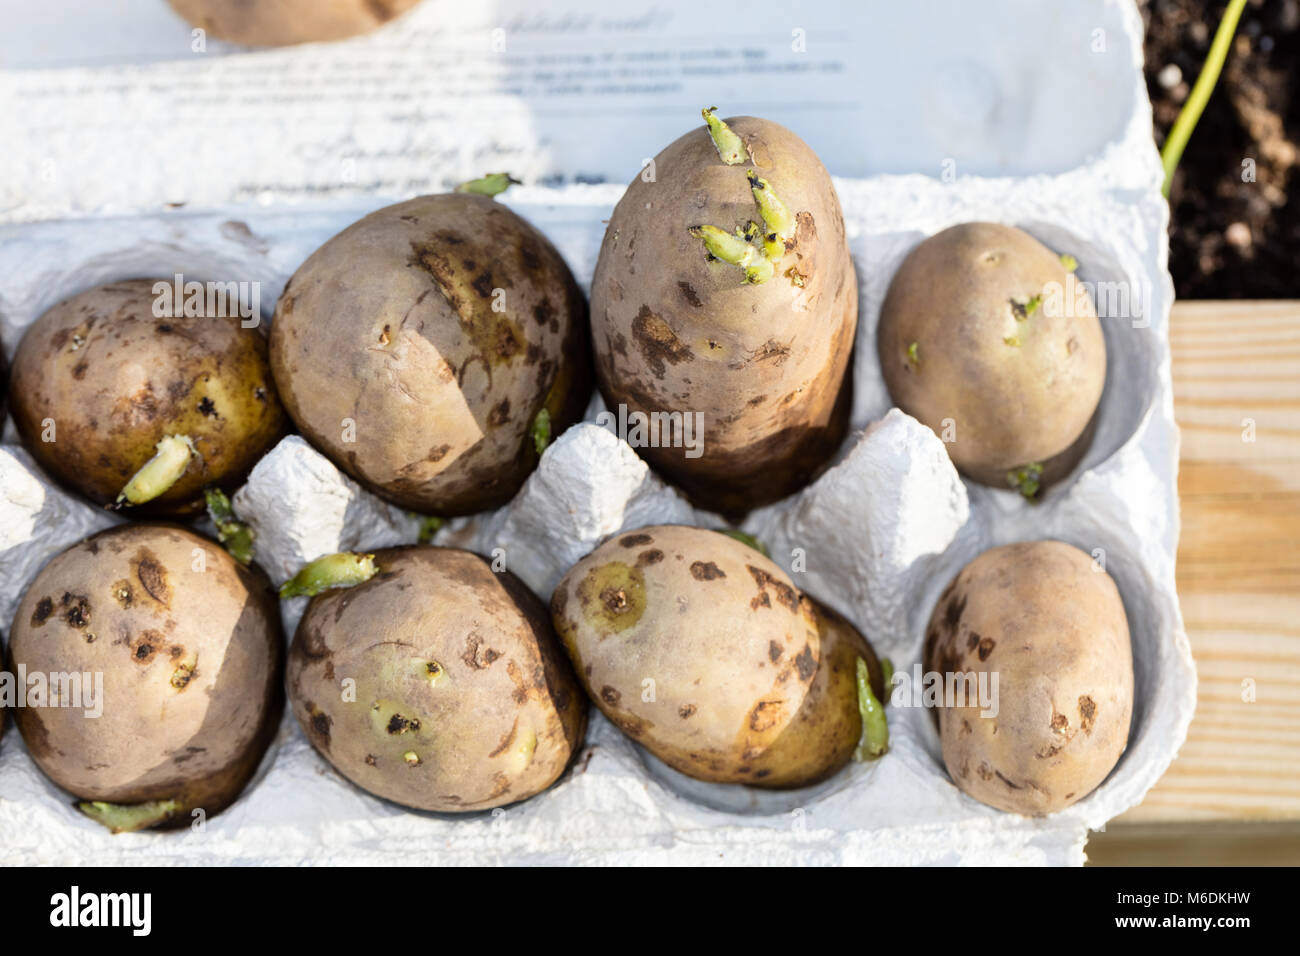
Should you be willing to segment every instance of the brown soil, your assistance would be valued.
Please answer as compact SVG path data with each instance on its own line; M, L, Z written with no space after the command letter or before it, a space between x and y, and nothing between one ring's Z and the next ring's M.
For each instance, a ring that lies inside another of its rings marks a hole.
M1183 154L1171 192L1170 268L1179 298L1300 298L1300 98L1300 0L1251 0L1242 15L1232 49L1218 84ZM1200 71L1227 0L1138 0L1146 26L1146 78L1153 107L1156 143L1161 146Z

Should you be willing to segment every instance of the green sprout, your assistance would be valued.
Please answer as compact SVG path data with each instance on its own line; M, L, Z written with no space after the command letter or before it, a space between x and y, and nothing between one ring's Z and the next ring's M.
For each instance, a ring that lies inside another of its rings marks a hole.
M280 587L279 594L281 598L304 596L315 596L328 589L349 587L365 582L378 573L373 554L342 552L319 557L306 565Z
M731 233L712 225L693 226L689 231L691 235L703 241L706 251L712 258L738 266L744 270L746 283L759 284L770 278L774 270L773 264L765 258L761 250L736 232Z
M1013 299L1009 300L1012 312L1017 321L1024 321L1034 314L1041 305L1043 297L1041 293L1035 295L1023 302Z
M710 225L693 226L689 231L692 236L702 240L709 255L718 260L741 266L747 265L756 256L756 248L742 235L737 233L729 233L718 227Z
M786 241L793 237L795 220L767 183L750 170L747 175L764 223L764 230L752 221L732 232L710 225L695 226L689 230L691 235L702 240L710 257L743 268L746 283L758 285L769 280L775 273L776 264L784 254ZM797 284L802 284L804 278L800 275Z
M420 518L420 528L417 540L419 544L430 544L437 533L441 529L445 523L445 519L438 516L416 516Z
M1165 199L1169 198L1173 176L1189 138L1211 96L1222 68L1246 0L1230 0L1216 32L1204 65L1187 100L1171 128L1161 152L1164 179L1162 190Z
M168 435L155 445L155 455L135 473L119 494L114 504L119 507L123 504L137 505L149 502L168 491L188 469L191 459L199 456L192 440L186 435Z
M1009 486L1018 491L1027 499L1034 499L1041 489L1041 480L1044 466L1040 463L1034 462L1008 472L1007 477Z
M131 805L123 805L97 801L85 801L76 803L77 809L93 820L108 828L114 834L136 831L156 826L172 818L179 808L179 804L172 799L162 801L152 801Z
M906 352L909 362L914 366L919 367L920 362L919 357L919 343L914 341L909 344Z
M1078 261L1073 255L1066 253L1062 253L1059 257L1061 263L1067 272L1073 272L1077 270L1078 266Z
M770 554L766 546L759 539L754 536L736 529L721 528L716 530L720 533L732 538L746 545L762 554L764 556L770 558Z
M1011 335L1013 336L1005 336L1003 340L1006 345L1013 347L1020 347L1022 343L1019 336Z
M551 416L549 410L543 406L534 418L531 428L531 434L538 456L543 453L552 440L552 431Z
M745 282L749 284L761 284L772 278L789 242L794 238L797 221L769 184L751 168L745 173L763 223L762 228L752 220L731 232L714 225L699 225L689 228L690 235L703 241L709 258L738 266L743 270ZM730 166L742 163L745 152L743 141L714 115L716 108L709 108L702 111L720 158ZM806 277L793 267L782 273L797 287L804 286Z
M217 529L219 541L236 560L246 566L251 562L254 552L255 531L248 525L238 520L234 513L230 500L218 487L208 487L204 492L208 514Z
M701 111L720 159L727 165L737 165L744 161L746 150L742 139L730 129L724 121L716 117L716 107L709 107Z
M521 181L514 179L509 173L493 173L481 178L462 183L455 187L456 192L494 197L503 192L511 185L518 185Z
M862 734L855 753L855 758L860 761L864 761L877 759L887 752L889 737L888 726L883 706L871 689L869 668L864 660L859 657L856 662L856 678L858 697L858 704L862 725Z
M763 220L767 228L764 238L765 252L769 258L778 259L785 250L785 242L793 237L797 223L795 218L776 195L767 181L760 178L756 172L752 169L747 172L747 179Z

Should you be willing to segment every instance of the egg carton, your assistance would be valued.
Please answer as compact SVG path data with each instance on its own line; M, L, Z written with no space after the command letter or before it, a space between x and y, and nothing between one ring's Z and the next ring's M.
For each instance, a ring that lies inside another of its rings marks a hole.
M1128 748L1104 784L1073 806L1045 818L1027 818L994 810L960 793L945 772L933 723L922 708L889 707L891 751L878 762L852 764L826 782L805 790L773 791L699 783L668 768L619 733L594 708L585 742L565 776L546 792L519 804L467 817L411 811L370 796L340 777L316 754L288 715L257 776L240 800L197 832L107 835L40 774L12 728L0 747L0 845L10 863L458 863L1080 863L1086 834L1140 801L1181 747L1195 703L1195 673L1175 593L1177 431L1173 416L1167 332L1172 289L1166 270L1166 216L1152 152L1127 183L1108 156L1058 176L944 181L915 175L836 181L860 288L851 431L831 468L798 494L749 514L742 527L764 542L797 585L842 612L903 672L919 663L923 631L939 592L964 564L987 547L1020 540L1058 537L1094 555L1117 581L1132 631L1136 693ZM975 219L1013 224L1079 261L1078 276L1094 288L1106 341L1108 373L1092 447L1073 473L1034 502L960 479L937 435L891 405L876 359L875 328L891 276L914 244L950 225ZM0 336L10 357L24 329L56 301L109 280L141 276L235 279L259 283L267 315L291 273L322 242L384 201L285 210L241 207L0 227ZM544 600L570 566L610 534L658 522L721 527L722 518L694 509L597 418L605 407L595 395L584 421L557 438L513 502L496 511L448 522L435 542L497 555ZM363 490L298 436L289 436L263 458L234 497L235 509L258 532L258 563L278 582L320 554L414 541L419 521ZM10 422L0 449L0 621L7 622L38 567L65 546L119 519L50 485L17 441ZM622 187L599 185L553 190L527 186L500 198L546 233L588 287L607 219ZM305 601L282 604L289 637Z

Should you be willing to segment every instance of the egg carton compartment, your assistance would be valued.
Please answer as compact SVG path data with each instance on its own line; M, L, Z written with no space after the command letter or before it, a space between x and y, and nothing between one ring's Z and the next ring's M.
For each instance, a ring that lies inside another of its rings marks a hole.
M1085 832L1139 801L1178 751L1194 704L1195 677L1174 591L1176 437L1168 372L1167 317L1171 295L1163 261L1164 212L1157 194L1110 194L1094 169L1055 177L941 183L915 176L837 181L862 295L854 371L853 427L833 465L804 491L751 514L742 526L765 542L787 571L796 547L807 561L794 583L847 616L899 670L913 666L933 602L951 577L980 550L1007 541L1054 536L1105 554L1123 595L1133 636L1137 695L1129 750L1105 783L1086 799L1054 816L1034 819L998 812L960 794L943 770L929 714L915 708L890 708L891 752L874 764L855 763L819 786L786 792L702 784L661 765L612 727L594 708L584 748L555 787L518 805L464 817L410 812L364 793L331 771L288 716L256 782L202 833L109 835L80 815L37 771L13 729L0 746L0 835L17 861L384 862L397 852L404 862L672 862L1080 863ZM1094 446L1076 472L1036 503L961 480L936 434L889 405L875 356L874 327L892 272L914 243L952 223L989 218L1023 226L1056 250L1074 253L1084 279L1147 283L1151 305L1138 328L1119 316L1104 319L1110 368ZM0 336L10 357L23 330L48 307L71 295L112 279L146 276L259 281L264 318L292 272L321 242L383 202L284 211L247 208L0 227L0 266L12 279L0 292ZM722 527L722 519L694 509L595 417L604 407L595 395L585 421L557 438L514 501L498 511L447 522L435 543L503 553L509 568L545 599L569 567L610 534L658 522ZM298 436L289 436L263 459L234 498L235 510L258 531L258 562L278 581L321 553L414 541L417 519L365 492ZM0 620L8 621L22 592L45 559L117 519L53 487L19 446L9 426L0 457ZM622 187L594 186L564 190L520 188L502 199L548 235L585 287L595 266L607 217ZM289 637L305 601L282 604Z
M1043 490L1043 500L1056 499L1082 474L1107 462L1138 435L1160 392L1162 363L1167 361L1167 310L1173 292L1142 231L1148 222L1167 225L1167 207L1153 200L1132 205L1130 195L1115 196L1095 189L1082 195L1060 185L1079 176L1034 179L1007 191L1002 180L979 180L954 186L923 177L883 177L840 185L842 201L865 214L849 223L850 247L858 267L861 293L859 331L854 360L855 386L852 425L859 427L879 418L892 404L879 371L875 331L891 278L908 254L921 241L955 224L990 220L1022 228L1056 253L1074 255L1079 264L1075 274L1097 304L1106 346L1107 378L1097 412L1096 431L1085 455L1069 476ZM1013 500L1019 497L1015 491L997 489L996 497Z

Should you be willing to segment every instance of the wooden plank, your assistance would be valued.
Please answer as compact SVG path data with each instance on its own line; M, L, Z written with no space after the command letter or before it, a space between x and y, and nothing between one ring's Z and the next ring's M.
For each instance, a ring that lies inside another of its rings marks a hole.
M1264 823L1219 822L1207 824L1113 824L1102 833L1093 834L1087 846L1088 865L1097 866L1300 866L1300 822Z
M1179 302L1173 307L1171 349L1176 416L1181 430L1180 491L1182 522L1177 575L1180 600L1200 679L1198 709L1180 756L1142 804L1125 814L1094 841L1104 863L1122 846L1150 853L1158 841L1179 830L1148 825L1216 821L1300 821L1300 302Z

